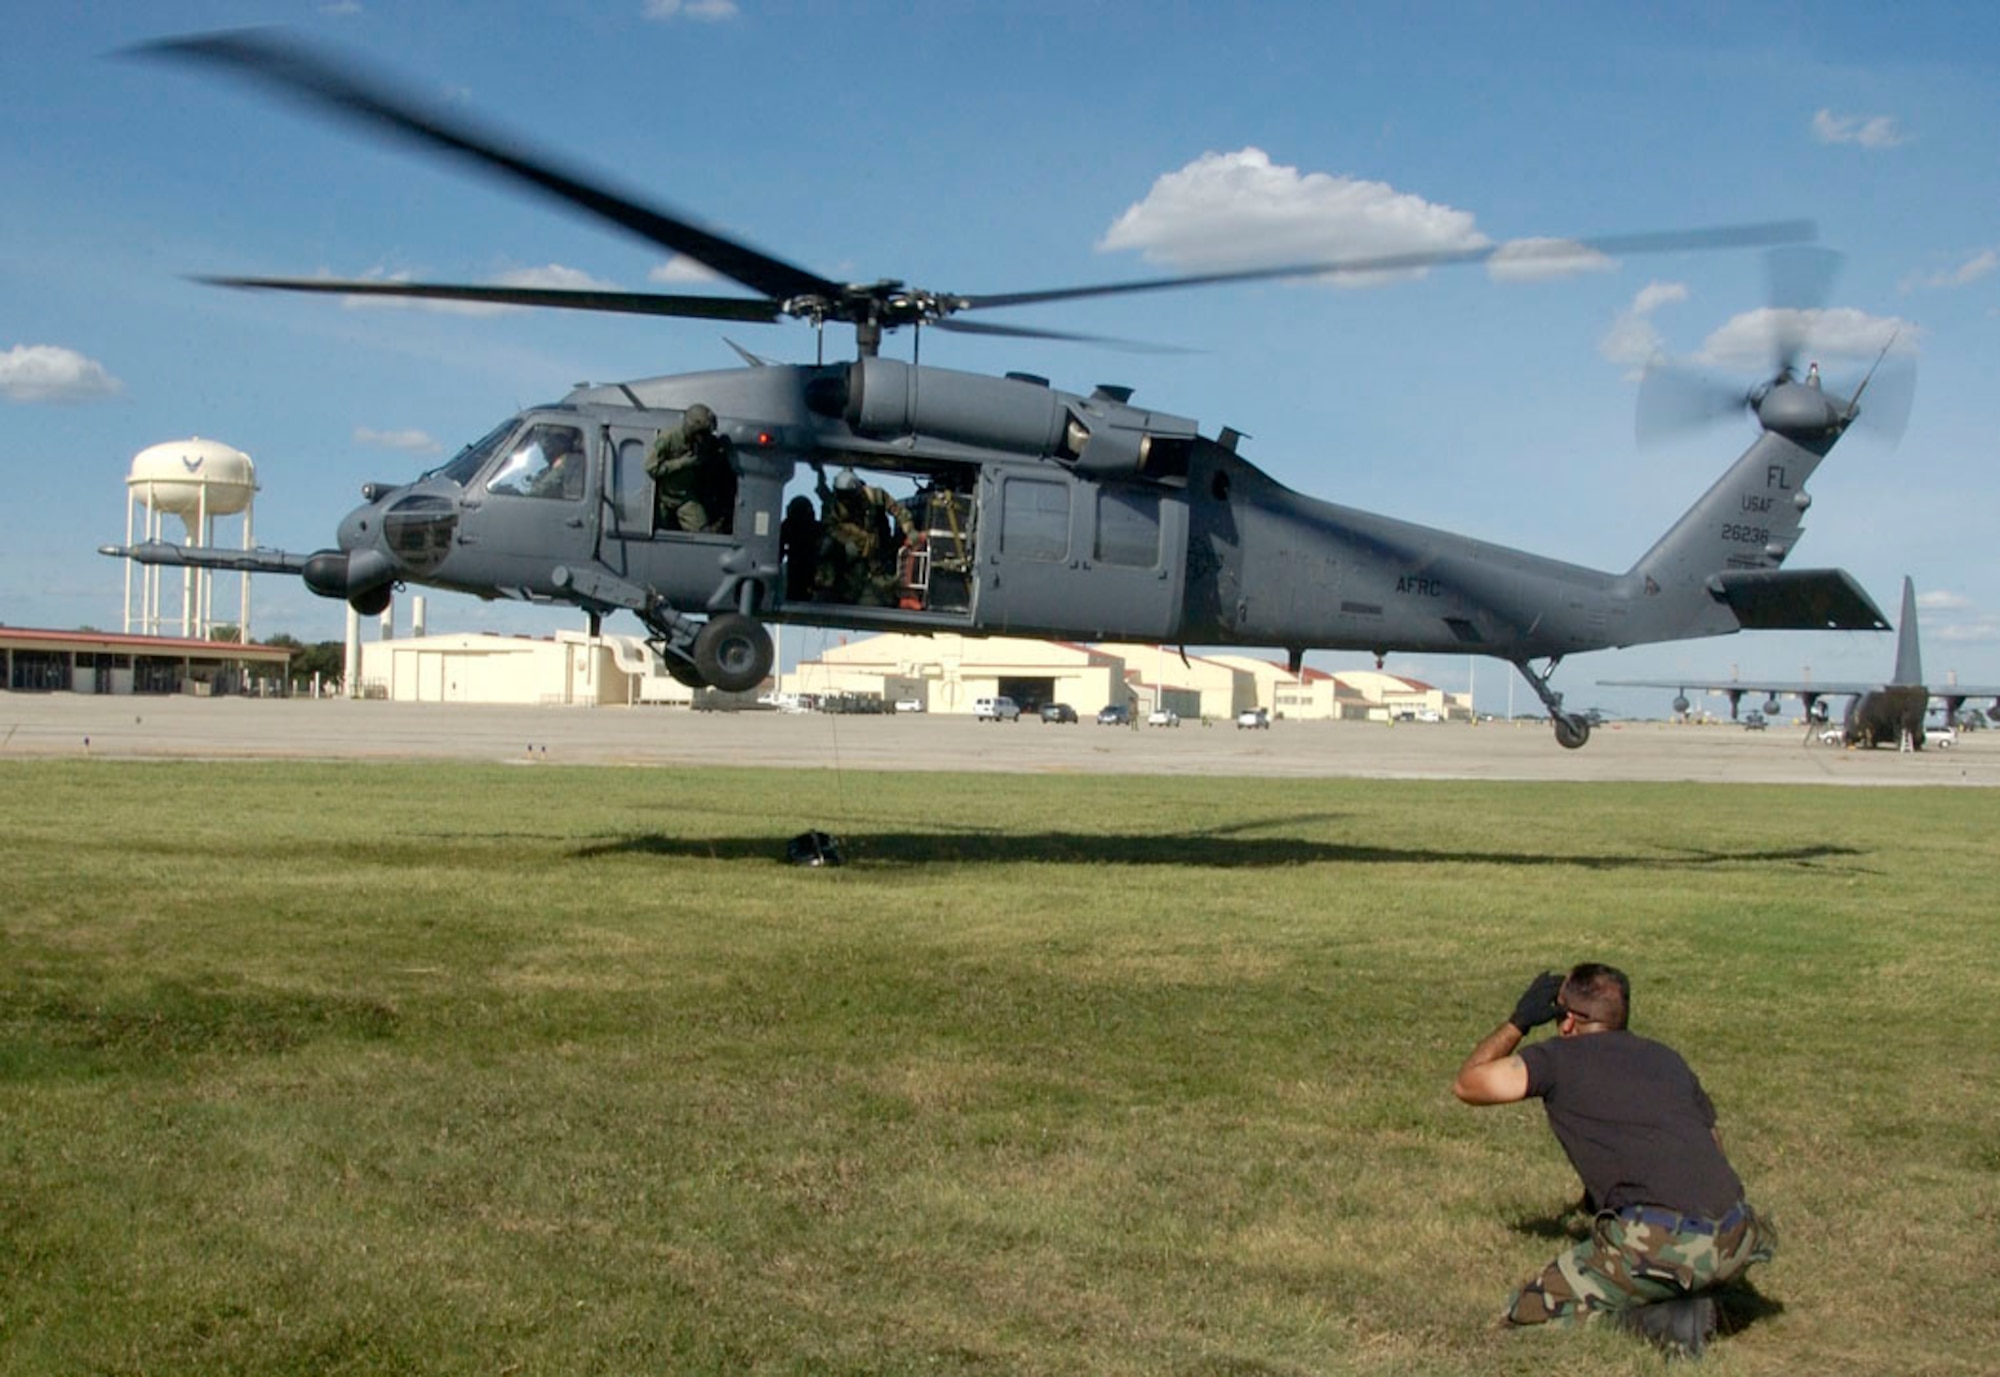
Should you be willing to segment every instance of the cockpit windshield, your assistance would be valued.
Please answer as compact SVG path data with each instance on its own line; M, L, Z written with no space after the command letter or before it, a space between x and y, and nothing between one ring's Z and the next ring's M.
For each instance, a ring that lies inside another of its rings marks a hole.
M503 447L504 443L517 427L518 418L509 418L479 440L465 447L448 463L426 473L424 477L442 477L463 488L489 459Z

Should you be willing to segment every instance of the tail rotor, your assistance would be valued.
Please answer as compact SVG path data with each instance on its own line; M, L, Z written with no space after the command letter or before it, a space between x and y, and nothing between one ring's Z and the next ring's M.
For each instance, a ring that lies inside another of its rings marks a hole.
M1896 322L1878 322L1852 311L1830 311L1825 307L1842 260L1836 252L1810 247L1773 250L1767 256L1769 306L1736 324L1767 336L1766 373L1748 388L1710 370L1661 358L1648 366L1639 391L1635 430L1641 445L1651 446L1706 427L1742 410L1761 428L1785 431L1801 426L1830 427L1836 436L1858 421L1875 436L1893 446L1906 425L1914 393L1914 355L1895 349L1906 333ZM1819 363L1807 361L1815 344L1831 359L1874 358L1868 372L1844 401L1833 388L1823 403L1798 395L1798 390L1821 393Z

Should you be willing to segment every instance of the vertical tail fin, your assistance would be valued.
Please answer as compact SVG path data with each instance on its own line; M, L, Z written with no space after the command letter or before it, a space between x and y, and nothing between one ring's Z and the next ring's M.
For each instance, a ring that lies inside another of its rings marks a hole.
M1625 577L1634 594L1634 639L1663 640L1727 633L1738 629L1737 618L1714 597L1714 577L1733 571L1777 571L1803 532L1802 518L1810 502L1803 485L1824 456L1767 432L1642 556Z
M1898 632L1897 652L1892 683L1898 686L1919 685L1923 683L1915 593L1912 578L1906 575L1903 586L1902 603Z

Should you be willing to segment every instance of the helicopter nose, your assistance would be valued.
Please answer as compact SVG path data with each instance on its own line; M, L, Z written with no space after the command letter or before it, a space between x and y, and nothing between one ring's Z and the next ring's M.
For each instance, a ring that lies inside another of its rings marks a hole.
M337 543L340 549L351 552L366 550L376 545L380 529L380 508L373 503L350 511L337 528Z

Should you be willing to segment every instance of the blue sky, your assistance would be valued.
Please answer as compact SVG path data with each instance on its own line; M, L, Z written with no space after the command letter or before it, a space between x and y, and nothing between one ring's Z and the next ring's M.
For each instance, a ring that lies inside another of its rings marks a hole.
M94 547L124 538L124 475L134 452L195 433L245 449L259 466L258 543L320 549L365 480L404 478L568 385L732 365L726 334L774 358L810 358L807 327L343 306L336 300L229 292L188 281L204 272L672 286L684 271L644 243L452 168L320 123L213 76L115 56L150 37L274 24L388 69L420 90L823 276L1000 292L1359 251L1811 217L1845 266L1809 349L1832 381L1853 381L1892 329L1919 369L1914 411L1899 446L1851 435L1820 470L1796 567L1845 566L1893 613L1905 573L1918 582L1930 677L2000 683L2000 579L1991 556L1999 491L1989 405L2000 359L1999 21L1989 7L1763 3L1695 6L1493 5L786 4L770 0L554 0L543 4L160 0L146 5L18 6L1 59L0 170L15 205L0 257L0 445L14 516L0 550L0 622L32 626L120 625L125 576ZM1754 252L1636 258L1544 281L1460 268L1374 284L1227 287L1015 311L1007 321L1185 346L1171 355L926 335L924 362L975 370L1029 369L1075 390L1123 382L1145 403L1249 434L1245 455L1302 491L1601 568L1625 569L1753 438L1736 420L1642 451L1633 436L1638 365L1655 350L1757 382L1765 268ZM1576 657L1556 677L1573 704L1659 712L1661 695L1599 690L1596 679L1688 675L1881 678L1894 656L1889 636L1761 634ZM254 630L336 639L344 610L277 578L258 581ZM545 631L580 617L435 594L431 628ZM1389 667L1462 689L1469 661L1392 659ZM1480 706L1503 709L1510 670L1478 662ZM1335 670L1365 661L1322 652L1310 662Z

